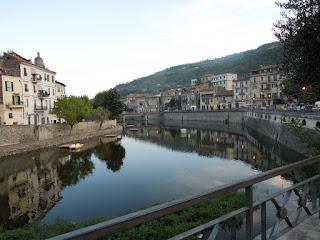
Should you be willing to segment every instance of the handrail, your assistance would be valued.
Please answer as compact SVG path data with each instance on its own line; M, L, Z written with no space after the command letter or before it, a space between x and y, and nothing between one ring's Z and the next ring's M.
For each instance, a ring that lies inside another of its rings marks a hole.
M231 183L221 186L216 187L204 193L190 196L162 204L143 210L119 217L94 225L70 232L56 237L50 238L50 240L73 239L99 239L105 236L122 231L151 220L157 219L171 213L176 212L185 208L193 206L197 204L203 203L212 198L219 195L226 194L237 191L241 189L246 189L247 201L251 199L251 203L247 206L250 210L248 217L252 219L252 209L255 204L252 203L252 186L258 183L274 177L291 171L295 169L312 165L320 162L320 155L313 157L307 159L274 169ZM252 232L252 228L246 231Z

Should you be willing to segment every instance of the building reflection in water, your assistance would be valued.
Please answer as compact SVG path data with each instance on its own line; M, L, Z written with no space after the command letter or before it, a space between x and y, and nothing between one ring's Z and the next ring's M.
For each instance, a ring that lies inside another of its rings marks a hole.
M94 165L91 159L93 153L100 159L106 162L107 169L118 172L123 164L123 159L125 155L125 149L118 143L110 142L106 143L103 139L92 139L85 143L85 149L80 152L71 153L68 151L54 148L44 151L38 151L17 155L13 157L0 158L0 225L4 226L9 229L14 228L35 222L43 218L46 213L61 199L60 193L64 187L76 184L83 179L92 173L94 169Z
M105 164L107 171L117 172L123 168L126 152L120 142L111 142L106 138L96 138L84 142L85 146L80 152L71 153L68 151L55 148L27 153L0 159L0 224L10 228L21 226L41 220L46 214L61 198L61 191L68 186L76 185L81 180L94 173L95 165L93 159L97 159ZM127 136L156 144L175 151L194 152L201 156L212 157L218 157L228 160L240 160L249 164L255 169L266 170L289 163L288 160L295 161L301 159L299 155L274 144L251 133L243 130L239 127L225 130L221 127L217 129L203 128L186 128L151 126L142 127L137 131L126 131Z
M252 136L246 129L236 132L236 133L214 129L164 127L156 126L141 127L138 131L126 131L127 136L151 142L174 150L186 152L195 152L201 156L212 157L218 157L230 160L239 160L251 164L253 169L265 171L277 167L302 159L304 156L293 151L283 146L275 145L273 141L264 138L260 136ZM241 129L241 126L236 126L235 129Z

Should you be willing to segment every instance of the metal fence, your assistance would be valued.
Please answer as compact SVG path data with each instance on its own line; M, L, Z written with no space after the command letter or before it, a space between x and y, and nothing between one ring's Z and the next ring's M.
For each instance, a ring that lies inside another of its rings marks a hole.
M158 219L171 213L176 212L195 205L203 203L217 196L239 191L244 189L245 193L245 206L232 212L230 212L218 218L172 237L170 240L175 240L184 239L204 231L209 231L208 239L215 240L220 230L221 224L227 220L233 219L240 214L245 214L245 229L246 239L251 240L254 238L253 229L254 225L253 220L253 214L254 210L260 209L261 236L261 240L274 239L288 230L293 228L307 217L319 211L319 219L320 217L319 207L320 209L319 191L311 191L311 185L319 187L320 177L319 173L313 176L296 183L291 186L272 194L268 195L264 199L254 202L253 195L253 187L254 185L272 178L278 176L289 173L295 170L320 163L320 156L310 158L291 164L264 172L248 178L239 181L215 188L210 191L200 194L169 202L107 221L52 238L50 240L71 239L99 239L125 230L151 220ZM267 210L266 206L268 202L272 202L276 210L276 221L268 234L266 220L267 214ZM288 210L287 205L291 196L295 194L298 199L295 218L288 217ZM232 239L236 239L236 230L234 226L231 230ZM281 222L285 222L287 226L284 230L279 227ZM302 211L306 212L306 216L303 216Z

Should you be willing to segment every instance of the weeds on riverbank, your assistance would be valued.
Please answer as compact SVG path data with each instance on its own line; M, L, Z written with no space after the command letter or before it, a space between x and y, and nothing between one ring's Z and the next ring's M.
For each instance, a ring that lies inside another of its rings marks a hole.
M106 238L108 240L116 240L139 239L143 240L156 239L166 239L189 229L197 226L244 206L245 201L244 192L238 192L214 198L206 203L185 209L176 213L173 213L159 219L148 222L140 225L118 234L116 234ZM44 239L58 235L101 222L108 218L96 218L85 221L84 222L76 223L59 219L50 224L38 224L28 227L5 231L6 230L0 228L0 240L37 240ZM244 215L238 215L235 220L235 225L238 229L241 227ZM230 222L226 221L223 226L227 230L230 226Z

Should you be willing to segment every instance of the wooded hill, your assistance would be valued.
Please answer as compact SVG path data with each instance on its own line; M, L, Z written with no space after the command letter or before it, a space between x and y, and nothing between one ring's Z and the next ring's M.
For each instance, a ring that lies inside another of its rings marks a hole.
M171 67L148 76L136 79L128 83L117 85L116 87L124 97L130 93L137 92L144 92L148 91L156 94L167 89L184 87L190 85L190 80L198 77L206 73L212 73L216 74L227 73L236 73L240 76L248 74L252 70L257 69L260 65L275 64L281 64L282 48L280 42L273 42L271 43L265 44L255 49L210 60L206 60L194 63L180 65Z

